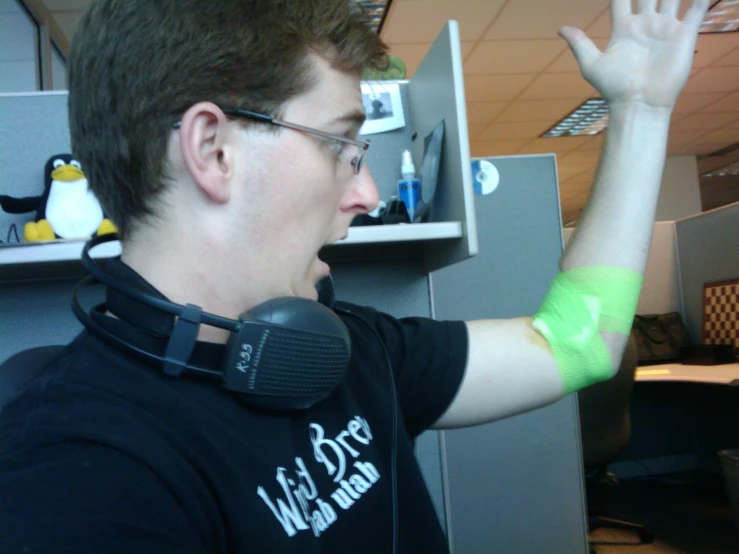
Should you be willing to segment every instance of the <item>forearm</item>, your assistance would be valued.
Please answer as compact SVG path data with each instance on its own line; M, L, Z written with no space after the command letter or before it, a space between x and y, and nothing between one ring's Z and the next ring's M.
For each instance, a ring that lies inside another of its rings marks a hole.
M579 222L578 227L560 261L561 271L586 266L609 266L631 270L643 275L648 255L664 164L670 115L670 110L664 108L656 109L640 104L610 106L609 126L600 163L588 204ZM628 335L602 331L601 335L609 352L614 372L618 369Z
M560 261L561 271L584 266L613 266L632 270L643 274L647 258L665 159L670 110L656 109L641 105L614 105L610 107L609 123L603 152L587 206L580 219L576 230Z

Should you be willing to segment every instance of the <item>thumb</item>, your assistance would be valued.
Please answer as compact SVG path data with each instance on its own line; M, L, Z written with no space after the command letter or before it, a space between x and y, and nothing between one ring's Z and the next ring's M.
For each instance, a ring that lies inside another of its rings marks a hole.
M581 30L574 27L564 26L559 29L558 34L567 42L577 61L582 72L593 65L600 56L601 52L588 36Z

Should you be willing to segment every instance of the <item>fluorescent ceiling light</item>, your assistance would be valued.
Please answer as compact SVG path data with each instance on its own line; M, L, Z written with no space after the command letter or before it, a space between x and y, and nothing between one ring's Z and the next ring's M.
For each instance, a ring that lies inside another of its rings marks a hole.
M392 0L356 0L363 5L370 16L372 20L372 28L379 34L388 9Z
M541 137L546 138L569 136L594 135L598 134L607 127L608 119L608 107L606 101L601 98L593 98L588 100L567 116L544 133Z
M739 175L739 161L733 163L723 167L701 174L701 177L723 177L729 175Z
M733 32L739 30L739 0L718 0L709 10L704 20L700 30L701 33L710 33Z

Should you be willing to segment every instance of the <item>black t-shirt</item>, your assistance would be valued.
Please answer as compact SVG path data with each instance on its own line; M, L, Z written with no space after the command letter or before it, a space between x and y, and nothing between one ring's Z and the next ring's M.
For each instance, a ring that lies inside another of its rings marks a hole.
M160 369L129 357L84 332L0 415L0 552L5 553L265 553L390 553L393 530L392 462L397 463L398 553L421 552L429 554L449 551L414 455L413 439L443 414L459 388L466 364L467 338L463 322L441 322L420 318L398 320L368 308L352 307L363 315L382 337L391 361L397 395L397 447L393 453L393 397L385 353L374 333L356 316L341 315L351 333L352 357L346 377L330 397L307 410L279 415L261 413L245 407L232 393L212 383L190 378L169 378Z

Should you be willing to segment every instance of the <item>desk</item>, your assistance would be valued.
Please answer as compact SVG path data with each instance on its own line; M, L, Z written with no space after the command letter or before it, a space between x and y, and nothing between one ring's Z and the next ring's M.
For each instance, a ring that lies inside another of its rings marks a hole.
M739 386L739 363L711 365L694 365L672 364L642 366L636 369L636 382L648 382L652 381L661 382L673 381L678 382L688 382Z
M632 433L630 443L611 468L619 477L634 477L700 469L718 475L722 471L716 452L725 449L739 447L739 377L739 363L716 365L686 365L678 364L649 365L637 368L636 383L630 405L631 427Z

